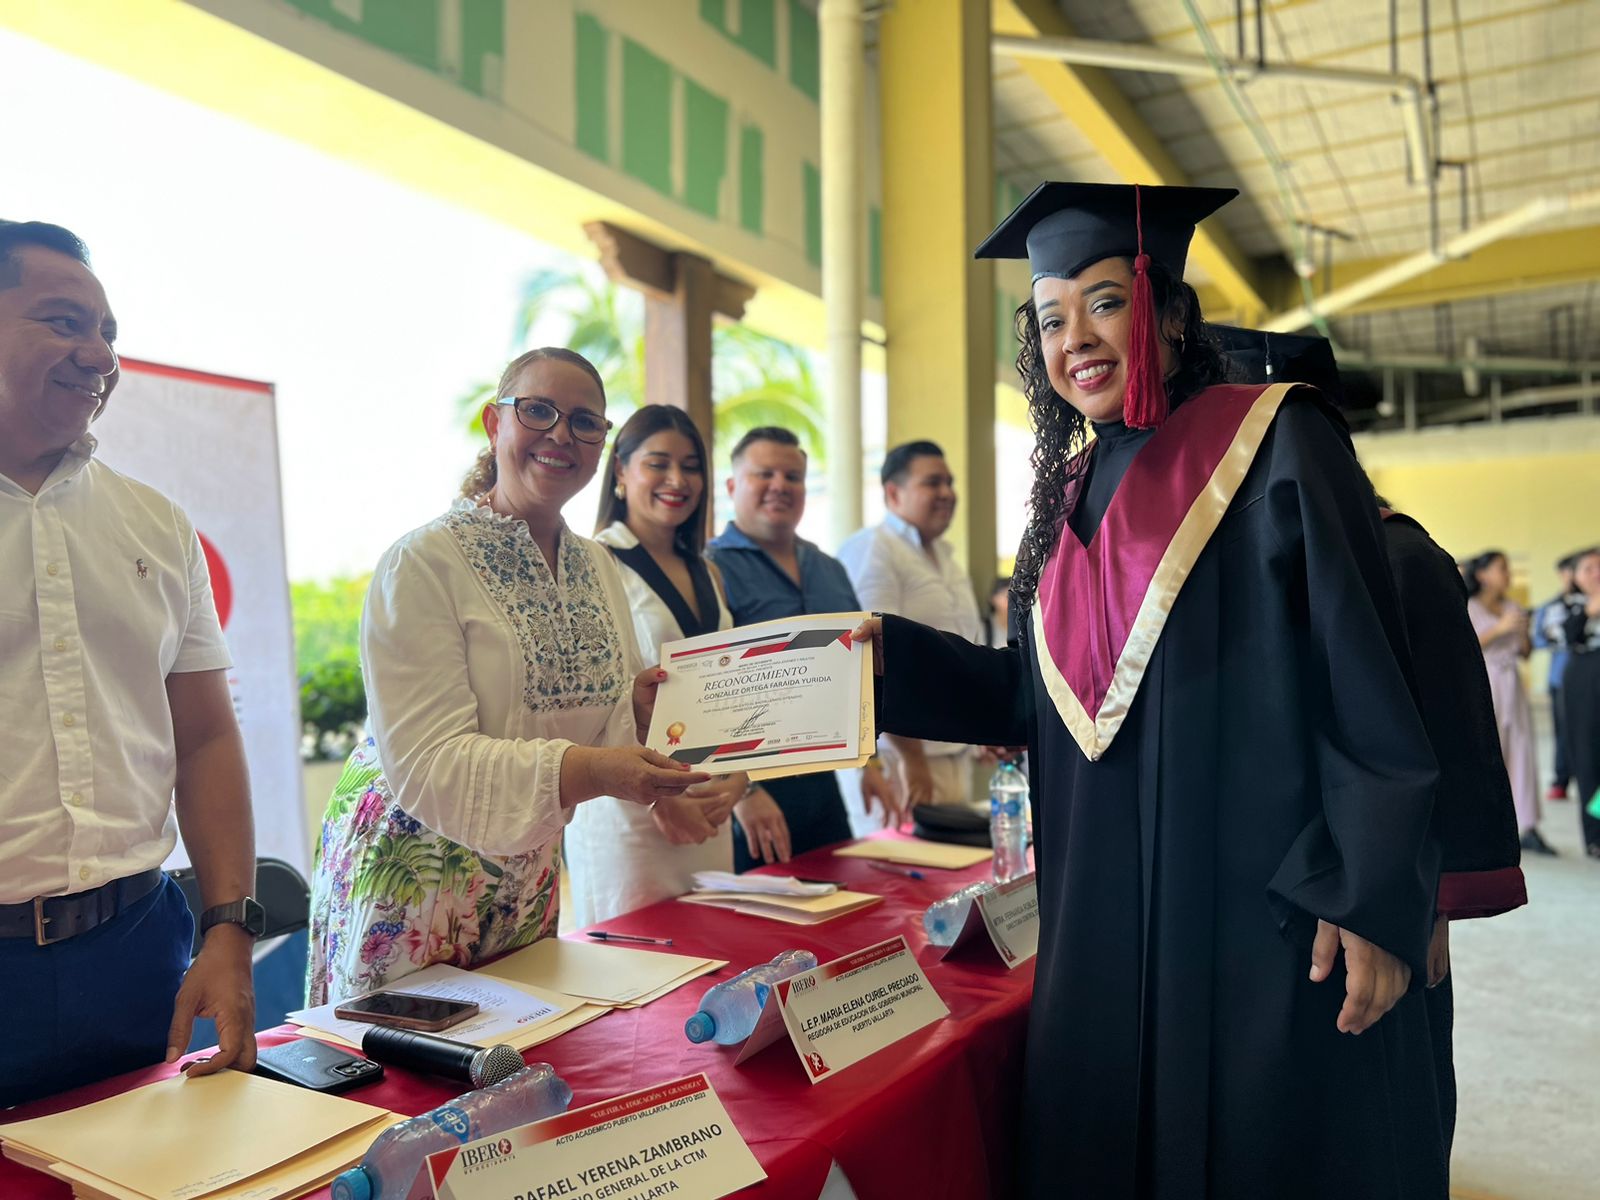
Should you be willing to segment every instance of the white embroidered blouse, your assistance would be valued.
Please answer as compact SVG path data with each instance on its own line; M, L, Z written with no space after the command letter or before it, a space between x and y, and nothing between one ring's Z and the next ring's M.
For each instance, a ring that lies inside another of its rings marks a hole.
M638 659L627 599L609 551L563 527L554 576L524 523L463 499L442 516L404 536L386 552L375 570L362 622L362 659L372 730L386 778L400 806L431 830L486 855L511 855L535 850L559 837L571 813L560 805L561 759L571 745L636 745L629 664Z

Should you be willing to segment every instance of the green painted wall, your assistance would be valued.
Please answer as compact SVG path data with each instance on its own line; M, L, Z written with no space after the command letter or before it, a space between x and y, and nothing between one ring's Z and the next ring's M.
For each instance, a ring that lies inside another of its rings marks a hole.
M873 205L868 210L868 292L870 296L882 299L882 212L879 206Z
M673 72L666 62L630 38L624 38L622 58L622 167L627 173L665 195L672 196L672 94Z
M501 66L505 58L505 0L461 0L459 8L461 59L458 71L445 62L441 39L441 0L369 0L360 6L360 20L353 20L330 0L282 0L304 14L435 73L446 75L477 95L498 96Z
M729 107L726 101L686 78L683 83L685 112L685 177L683 202L691 208L713 218L718 218L721 188L727 172Z
M556 171L706 245L718 245L710 221L727 233L731 261L812 292L818 285L822 241L819 119L820 43L815 4L805 0L360 0L229 0L245 8L282 11L286 5L308 19L288 23L239 21L255 32L448 123L466 109L440 105L428 76L448 81L499 110L462 121L475 135ZM864 197L868 258L864 273L874 310L882 289L880 188L870 171ZM426 74L364 68L370 58L349 53L352 37ZM867 163L877 161L876 111L867 115Z
M775 0L738 0L731 4L726 0L699 0L700 18L769 67L775 67L777 62ZM737 27L731 22L736 13Z
M816 14L799 0L785 0L788 14L789 62L789 78L792 84L815 103L820 99L820 42Z
M585 153L601 161L609 161L609 36L598 20L587 14L576 15L575 75L576 89L576 144Z
M760 127L746 124L740 131L740 176L739 199L740 223L743 228L758 235L764 233L764 217L765 139Z
M822 258L821 174L819 168L808 160L802 163L802 179L804 210L804 245L806 258L812 265L820 267Z
M1030 296L1025 288L1026 272L1002 270L996 272L995 307L995 349L997 365L1005 369L1012 369L1021 347L1015 331L1015 312ZM1024 198L1023 190L1004 178L995 179L994 206L996 221L1013 210Z
M462 46L461 84L479 95L499 95L499 66L504 60L505 26L504 0L461 0Z

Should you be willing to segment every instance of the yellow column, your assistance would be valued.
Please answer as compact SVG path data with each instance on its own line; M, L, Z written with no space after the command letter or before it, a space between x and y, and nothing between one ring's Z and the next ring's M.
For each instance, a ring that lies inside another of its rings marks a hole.
M888 445L925 437L941 444L956 478L961 503L949 536L982 595L996 571L994 274L992 264L973 260L971 251L992 226L993 193L989 0L896 0L884 10L880 42L883 197L883 292L887 348Z

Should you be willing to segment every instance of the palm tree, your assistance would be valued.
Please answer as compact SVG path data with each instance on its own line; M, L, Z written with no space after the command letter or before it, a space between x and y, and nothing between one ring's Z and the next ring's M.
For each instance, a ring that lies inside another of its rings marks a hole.
M713 377L715 442L724 455L748 430L769 424L791 428L806 446L813 463L819 470L826 467L828 442L823 404L809 352L740 324L719 325L713 332Z
M578 270L543 268L532 272L523 285L512 344L518 353L532 344L537 329L548 320L566 322L566 335L553 339L589 357L606 381L608 401L619 424L644 400L644 348L642 304L636 294L617 285L586 264ZM827 442L823 405L809 351L738 324L718 324L713 333L714 440L724 454L748 430L765 425L782 425L797 432L818 469L826 466ZM461 416L481 436L481 409L495 395L493 382L474 383L457 401Z
M607 398L620 412L619 422L642 403L644 391L643 311L636 295L617 287L596 268L586 266L576 270L541 268L531 272L522 285L511 344L515 354L536 345L536 332L546 341L558 343L581 353L593 363L607 383ZM482 435L481 413L484 405L494 399L495 382L478 380L458 397L457 408L473 433ZM548 320L567 324L566 332L558 337L543 333L539 328Z

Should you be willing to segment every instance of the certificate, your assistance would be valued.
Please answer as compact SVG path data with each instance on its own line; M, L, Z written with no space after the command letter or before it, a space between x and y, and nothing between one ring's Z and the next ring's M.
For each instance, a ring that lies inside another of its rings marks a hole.
M869 614L857 612L819 615L756 624L663 644L661 664L669 676L658 689L647 746L697 769L718 775L746 770L756 780L864 765L875 747L871 646L852 642L850 634Z

